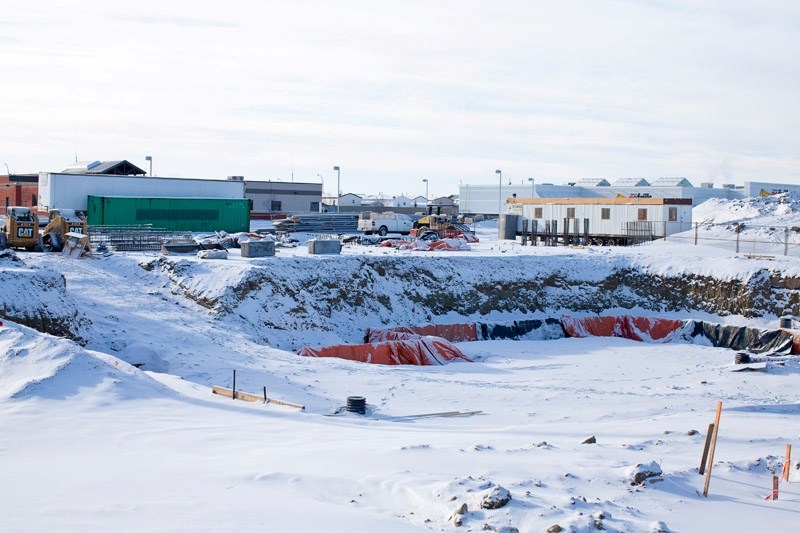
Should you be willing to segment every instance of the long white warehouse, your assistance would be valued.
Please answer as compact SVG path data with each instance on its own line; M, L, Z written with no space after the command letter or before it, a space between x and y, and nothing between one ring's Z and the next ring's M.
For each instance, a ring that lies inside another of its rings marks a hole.
M230 198L241 199L245 198L245 185L243 181L235 180L214 180L183 178L163 178L100 174L81 174L41 172L39 176L39 205L42 210L57 208L66 208L84 212L87 208L87 199L89 195L98 196L122 196L164 198L182 197L205 198Z
M690 230L692 223L692 200L688 198L511 198L507 200L509 213L518 217L515 224L517 233L534 233L543 239L546 235L567 244L589 243L608 244L623 244L655 239Z

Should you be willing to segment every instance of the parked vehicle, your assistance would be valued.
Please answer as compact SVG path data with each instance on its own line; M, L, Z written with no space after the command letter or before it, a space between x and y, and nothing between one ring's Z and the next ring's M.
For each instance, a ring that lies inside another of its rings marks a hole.
M6 211L6 215L0 230L0 249L11 248L24 248L29 251L42 251L39 234L39 225L38 218L28 207L16 206L9 206Z
M397 233L405 235L409 234L413 227L413 221L411 217L407 215L390 212L365 212L360 215L358 223L358 231L363 232L367 235L376 233L382 237L390 233Z
M54 251L61 251L65 241L65 237L67 233L82 234L87 234L87 227L85 219L80 218L73 209L51 209L49 212L49 222L42 232L42 242L45 250Z

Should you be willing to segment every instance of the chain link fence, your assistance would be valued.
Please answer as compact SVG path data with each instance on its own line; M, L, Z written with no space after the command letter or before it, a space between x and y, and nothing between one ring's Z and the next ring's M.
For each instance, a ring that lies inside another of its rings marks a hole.
M669 242L675 242L693 246L709 246L752 257L774 258L780 256L800 257L800 226L784 226L748 225L741 223L715 224L701 223L694 223L692 230L669 235L664 239Z

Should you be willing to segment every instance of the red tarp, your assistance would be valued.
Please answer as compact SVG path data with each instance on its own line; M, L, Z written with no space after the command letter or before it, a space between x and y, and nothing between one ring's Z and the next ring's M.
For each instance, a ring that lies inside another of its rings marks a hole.
M793 336L793 341L791 350L791 354L800 354L800 333L794 330L783 328L781 330ZM0 327L2 324L0 322Z
M437 241L429 242L419 239L412 241L408 241L397 239L391 239L383 241L379 246L386 247L392 247L400 250L421 251L469 251L471 248L465 239L442 239Z
M406 337L398 337L397 333L411 334L440 337L452 342L476 341L478 338L477 332L478 328L477 324L445 324L390 328L386 329L368 329L365 336L365 342L374 342L392 340Z
M408 336L404 339L353 345L340 345L318 348L305 347L297 351L298 355L312 357L334 357L373 364L396 365L402 365L407 364L424 366L443 365L456 360L473 361L445 339L428 336L424 337L395 331L396 336Z
M620 337L638 341L655 342L653 341L669 342L684 326L684 322L679 320L649 317L634 317L627 315L591 317L573 317L565 315L561 319L562 325L569 336L576 337L602 336L609 337Z

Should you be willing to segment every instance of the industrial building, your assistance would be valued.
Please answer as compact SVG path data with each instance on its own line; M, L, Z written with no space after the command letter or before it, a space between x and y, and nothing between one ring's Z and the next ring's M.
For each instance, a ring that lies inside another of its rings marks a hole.
M67 208L85 212L87 208L87 200L90 195L99 196L157 198L227 198L244 199L244 183L239 181L180 178L144 177L137 176L66 172L61 173L41 172L39 176L39 208L44 211L55 208Z
M514 198L508 199L508 214L504 214L507 231L509 223L513 234L530 234L568 244L609 244L624 245L647 241L690 230L692 222L692 201L688 198L665 198L624 197L620 198ZM506 238L514 238L507 233Z
M792 191L800 192L800 185L792 185L770 182L746 181L742 187L726 184L721 187L715 187L710 183L702 183L696 188L688 179L681 177L659 178L650 182L641 178L623 178L610 184L607 180L582 180L572 183L558 185L550 183L537 183L531 178L521 184L461 185L459 189L459 212L465 214L476 214L495 215L505 212L505 203L508 198L614 198L620 196L629 197L676 198L691 199L693 205L697 205L711 198L739 199ZM592 183L585 186L578 183Z

